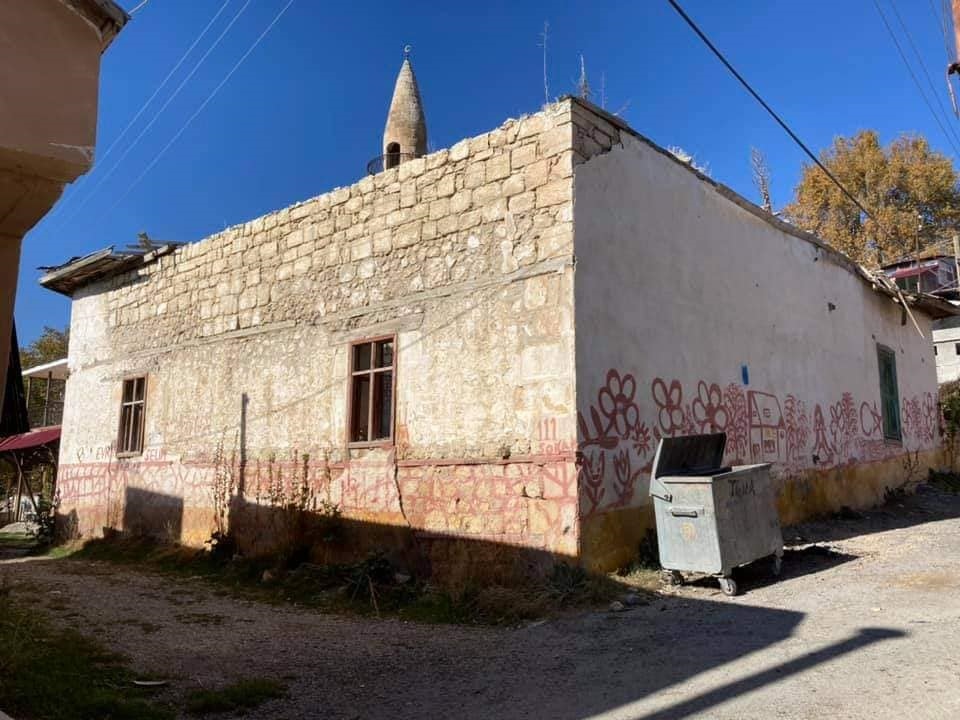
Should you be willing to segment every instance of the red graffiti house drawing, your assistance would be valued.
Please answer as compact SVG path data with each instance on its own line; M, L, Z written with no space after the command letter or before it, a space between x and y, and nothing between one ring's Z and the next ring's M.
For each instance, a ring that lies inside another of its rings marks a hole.
M786 429L779 401L776 396L766 393L754 391L749 391L748 398L750 413L750 441L751 457L754 462L775 462L781 459L781 451L786 447Z

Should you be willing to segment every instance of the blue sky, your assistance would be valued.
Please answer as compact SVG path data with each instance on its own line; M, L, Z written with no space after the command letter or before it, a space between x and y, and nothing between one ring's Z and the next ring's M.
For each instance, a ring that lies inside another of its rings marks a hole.
M748 160L751 145L765 151L772 172L774 204L788 202L805 157L723 68L663 0L623 2L349 2L297 0L190 125L185 124L288 0L252 0L217 46L154 122L153 117L247 0L231 0L182 67L108 155L104 154L226 0L149 0L103 56L97 166L67 190L54 210L26 237L15 312L22 344L32 341L46 324L63 328L69 321L69 300L39 287L37 266L52 265L106 246L133 243L140 230L159 240L194 241L220 229L361 178L367 161L376 154L404 43L413 45L413 60L426 109L432 150L498 126L505 118L536 111L544 101L540 32L548 20L548 83L553 98L573 91L581 52L598 102L602 74L607 109L619 113L636 129L662 145L681 145L718 179L755 201ZM916 90L871 0L739 1L687 0L681 3L733 63L814 150L822 149L836 136L875 127L885 142L904 130L919 132L952 158L954 152ZM948 105L943 77L946 55L937 16L940 0L894 0L943 102ZM927 82L888 0L879 0L925 88ZM183 134L157 160L158 154L181 129ZM151 121L152 125L131 150L131 143Z

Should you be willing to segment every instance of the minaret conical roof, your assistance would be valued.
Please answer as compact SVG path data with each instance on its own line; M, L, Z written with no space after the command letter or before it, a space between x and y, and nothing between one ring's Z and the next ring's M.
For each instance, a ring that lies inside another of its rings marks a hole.
M426 155L427 149L427 131L423 105L415 75L408 55L406 55L398 74L384 132L383 144L384 154L390 154L389 146L394 143L398 144L401 157Z

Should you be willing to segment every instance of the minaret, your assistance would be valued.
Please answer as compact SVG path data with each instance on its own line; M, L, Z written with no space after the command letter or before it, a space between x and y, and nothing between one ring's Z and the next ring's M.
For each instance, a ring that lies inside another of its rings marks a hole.
M407 160L425 155L427 151L427 131L423 107L416 79L409 59L410 45L404 47L404 59L397 78L384 132L383 141L384 169L391 168Z

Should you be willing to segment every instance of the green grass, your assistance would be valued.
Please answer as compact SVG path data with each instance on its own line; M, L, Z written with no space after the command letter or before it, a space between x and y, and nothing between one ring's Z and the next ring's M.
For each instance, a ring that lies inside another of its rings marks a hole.
M6 549L17 550L31 550L38 546L36 537L27 533L0 533L0 550Z
M286 693L286 687L280 682L266 678L252 678L242 680L215 690L196 690L187 695L185 707L188 713L199 716L231 712L242 714L270 700L282 698Z
M74 631L56 629L34 608L29 610L9 598L9 587L0 599L0 707L14 717L35 720L88 720L92 718L115 720L171 720L174 716L172 709L150 698L149 693L132 685L133 675L122 657L109 651L99 643Z

